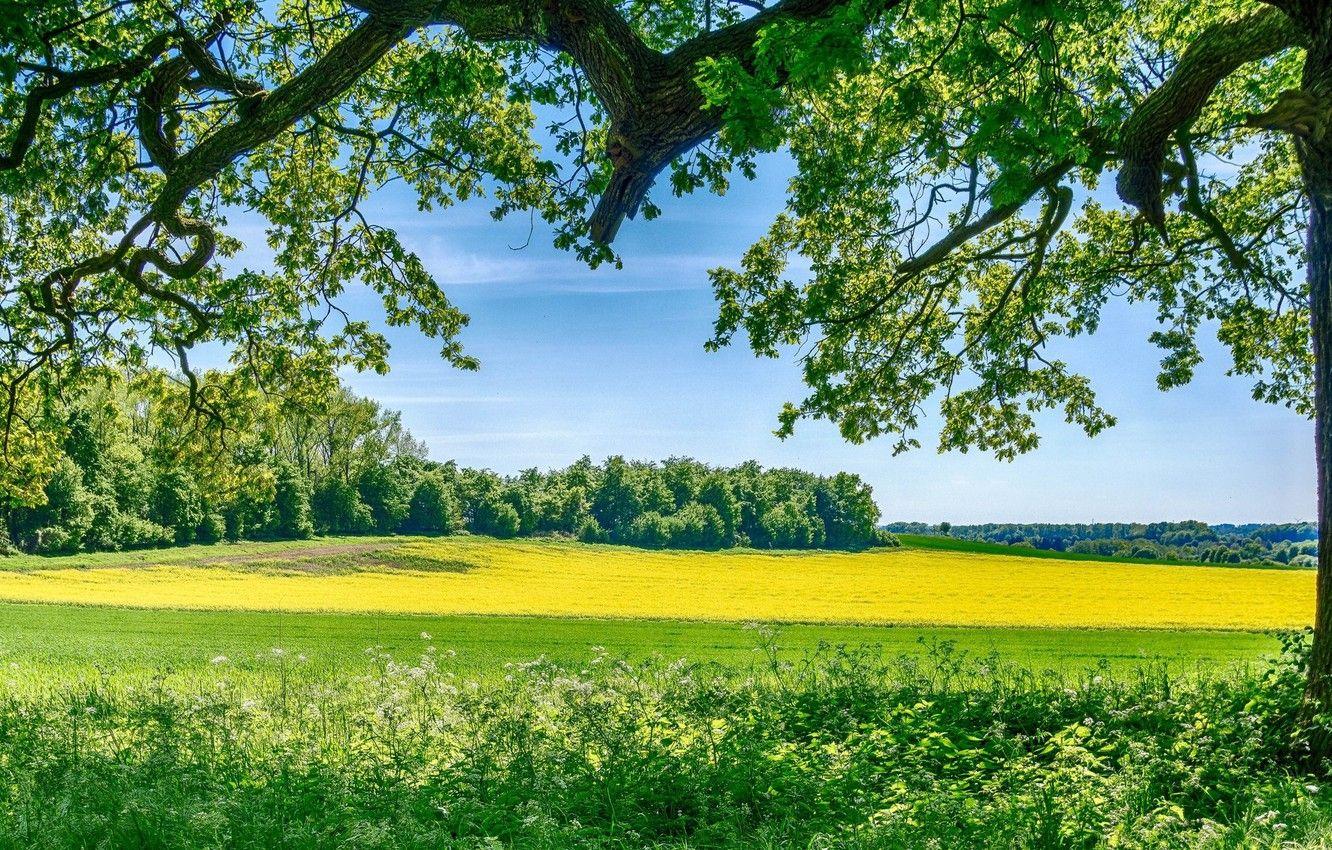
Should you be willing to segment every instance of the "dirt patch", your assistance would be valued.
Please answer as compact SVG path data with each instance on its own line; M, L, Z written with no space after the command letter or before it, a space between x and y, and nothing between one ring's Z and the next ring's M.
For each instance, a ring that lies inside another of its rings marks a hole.
M419 572L465 572L477 565L457 559L436 559L402 551L398 546L379 543L325 546L223 557L202 562L201 566L213 567L222 566L229 568L281 574L334 575L368 572L414 571Z
M225 565L264 562L280 562L333 557L344 555L362 555L367 553L391 551L392 547L387 547L382 543L368 543L364 544L337 544L322 546L282 549L277 551L227 555L202 559L200 563L206 565Z

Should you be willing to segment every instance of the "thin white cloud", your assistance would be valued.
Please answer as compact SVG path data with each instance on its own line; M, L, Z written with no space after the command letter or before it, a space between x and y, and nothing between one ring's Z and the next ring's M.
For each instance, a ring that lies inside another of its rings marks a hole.
M661 430L621 430L600 432L580 430L552 429L548 430L509 431L485 431L465 433L422 432L417 435L429 445L434 446L444 444L452 445L561 440L583 440L590 437L612 437L619 439L630 437L660 437L673 435L677 432Z
M479 404L507 404L518 403L518 399L511 397L479 395L442 395L420 394L383 394L371 393L370 397L382 404L395 405L442 405Z

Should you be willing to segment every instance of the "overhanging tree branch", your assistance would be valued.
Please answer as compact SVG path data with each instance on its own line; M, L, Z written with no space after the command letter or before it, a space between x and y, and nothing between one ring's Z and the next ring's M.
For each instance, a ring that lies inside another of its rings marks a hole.
M424 15L428 24L455 26L477 41L523 41L566 53L588 77L592 90L609 113L610 123L605 152L613 167L611 178L589 220L589 234L594 242L611 244L626 216L632 219L659 172L674 159L709 138L722 127L722 111L708 107L694 80L700 60L732 58L751 71L756 61L755 46L763 28L781 19L816 22L850 0L785 0L732 25L698 35L665 54L646 45L612 3L601 0L573 0L552 5L540 0L518 0L489 4L457 0L425 5L419 0L349 0L354 7L380 14L391 12L408 17ZM884 0L878 4L883 10L897 5L900 0Z
M1121 130L1118 147L1123 161L1116 180L1116 188L1121 199L1140 210L1145 219L1164 236L1165 224L1162 173L1171 136L1191 125L1218 84L1241 66L1305 44L1308 38L1285 11L1269 8L1208 28L1185 51L1168 79L1135 108Z

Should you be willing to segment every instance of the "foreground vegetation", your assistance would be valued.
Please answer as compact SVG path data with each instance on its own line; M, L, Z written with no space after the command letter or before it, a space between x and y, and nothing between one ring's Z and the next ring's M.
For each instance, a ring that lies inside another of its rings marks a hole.
M339 543L251 544L234 555L230 547L200 547L156 553L15 559L15 569L0 570L0 600L189 609L523 615L683 620L1091 628L1247 629L1300 628L1310 624L1314 571L1105 563L897 548L861 552L657 551L554 540L498 540L474 535L428 538L345 539Z
M1301 689L1300 644L1266 670L1172 678L1150 670L1037 676L993 658L966 658L940 643L924 659L826 647L792 662L765 636L756 664L729 668L657 660L629 661L598 652L569 667L538 659L483 678L456 667L447 649L422 636L419 655L407 663L373 651L356 673L312 675L274 654L269 663L284 672L268 678L230 676L223 658L208 681L124 675L0 684L0 847L49 848L82 846L555 848L582 847L818 847L827 848L1280 847L1324 845L1332 839L1332 804L1319 782L1302 774L1292 722Z
M1295 730L1305 638L1278 643L1271 635L1235 630L1259 619L1306 621L1309 571L1110 564L904 548L863 552L654 552L613 546L458 536L429 538L363 537L9 559L0 575L0 597L61 598L163 608L0 603L0 847L715 848L1306 847L1332 845L1332 801L1304 767ZM789 625L777 633L731 623L663 621L674 616L867 621L929 616L1005 620L1003 628ZM1017 629L1012 625L1084 617L1101 624L1186 617L1232 631ZM445 609L469 616L288 613L302 607L349 611ZM489 616L543 607L616 619Z

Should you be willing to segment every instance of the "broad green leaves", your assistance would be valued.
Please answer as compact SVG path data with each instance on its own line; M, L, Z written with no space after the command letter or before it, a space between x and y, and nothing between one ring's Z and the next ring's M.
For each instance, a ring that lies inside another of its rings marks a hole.
M787 148L799 166L784 211L736 267L712 273L719 304L715 347L743 332L756 353L771 357L797 347L810 396L779 414L783 434L804 417L830 418L851 441L892 434L899 450L913 447L928 404L943 414L941 448L979 447L1006 458L1036 446L1035 414L1052 408L1092 435L1112 423L1086 381L1049 353L1051 341L1093 331L1110 296L1150 302L1159 310L1163 389L1188 381L1199 361L1198 334L1215 330L1259 398L1307 410L1309 366L1304 292L1291 273L1301 260L1302 210L1292 146L1241 126L1295 80L1299 59L1292 50L1239 69L1174 140L1167 169L1168 244L1108 197L1100 178L1116 164L1123 121L1211 25L1253 13L1254 3L990 2L832 3L816 15L770 15L738 52L692 40L754 15L747 3L623 3L617 7L642 52L630 52L599 22L584 22L603 43L568 53L542 34L553 18L498 18L476 39L464 24L404 26L376 44L365 71L325 100L301 101L320 81L306 73L361 34L367 15L336 0L210 0L187 7L161 0L98 5L67 0L15 7L0 10L0 156L23 155L17 167L0 169L0 379L11 411L108 367L135 369L173 361L192 408L219 418L249 391L317 399L341 368L387 370L388 346L369 320L342 310L348 288L366 286L379 295L389 324L413 326L439 340L442 358L458 368L476 367L458 339L466 321L408 245L369 213L375 192L396 181L410 186L423 212L486 196L496 217L525 212L551 223L554 243L593 265L617 258L587 235L588 212L613 175L605 150L613 120L589 84L598 58L697 56L690 79L722 130L668 164L670 190L725 192L733 173L752 174L756 152ZM228 158L187 189L177 211L160 196L182 178L172 167L259 114L263 141ZM189 351L207 342L223 347L250 388L224 387L189 368ZM262 221L263 243L235 223ZM190 257L208 255L202 269L179 273ZM613 60L595 71L633 76Z
M1211 23L1254 10L1251 3L1203 9L1192 3L1127 4L1085 0L1070 4L916 4L863 31L862 61L839 60L842 71L807 88L793 87L779 127L799 166L784 212L735 268L711 272L720 307L713 346L727 345L741 331L760 356L797 349L810 395L781 412L779 434L789 434L801 418L829 418L849 441L893 434L899 451L919 445L916 434L932 404L941 414L940 450L978 448L1008 459L1037 445L1035 413L1053 408L1091 435L1114 423L1086 380L1048 353L1053 341L1095 331L1101 310L1112 296L1153 303L1163 326L1151 339L1165 350L1159 382L1163 390L1188 381L1199 361L1198 335L1213 331L1232 353L1232 373L1253 378L1255 397L1309 412L1310 357L1305 293L1295 274L1302 257L1302 200L1293 149L1283 140L1257 137L1240 123L1294 79L1299 57L1283 54L1237 71L1176 143L1167 245L1099 187L1102 172L1114 168L1118 129L1131 109L1169 73L1177 56ZM737 115L742 138L765 127Z

